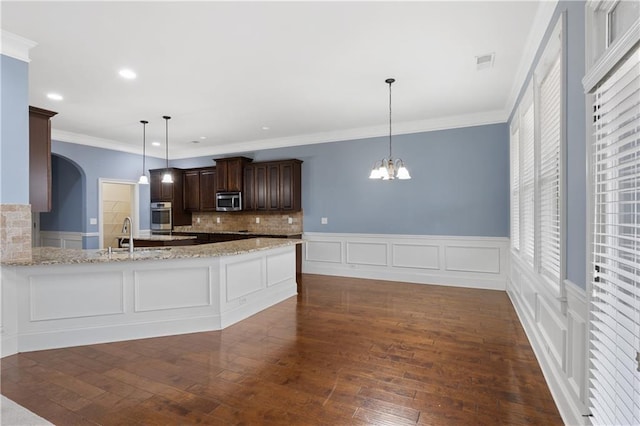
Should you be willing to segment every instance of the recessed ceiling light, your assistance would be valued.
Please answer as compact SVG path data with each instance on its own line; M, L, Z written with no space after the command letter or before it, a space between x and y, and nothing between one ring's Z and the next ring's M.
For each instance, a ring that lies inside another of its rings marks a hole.
M153 141L151 144L154 146L160 146L161 144L161 143L157 141Z
M262 126L262 130L266 131L271 129L269 128L271 127L266 126Z
M127 79L135 79L137 76L137 74L133 71L129 69L123 69L119 71L119 75L124 78Z
M202 140L204 140L208 137L204 136L200 136L201 141Z
M52 100L58 101L62 101L63 100L63 96L57 93L48 93L46 97Z

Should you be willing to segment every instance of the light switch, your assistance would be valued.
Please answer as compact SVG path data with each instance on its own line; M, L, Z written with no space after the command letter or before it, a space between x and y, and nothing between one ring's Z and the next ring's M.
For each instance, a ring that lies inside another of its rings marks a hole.
M326 217L322 217L321 220L321 224L325 225L328 224L328 218Z
M289 217L288 220L288 224L293 224L293 218Z
M258 217L256 217L255 222L257 224L261 223L260 222L260 218Z
M90 221L90 225L97 225L97 218L90 218L89 221Z

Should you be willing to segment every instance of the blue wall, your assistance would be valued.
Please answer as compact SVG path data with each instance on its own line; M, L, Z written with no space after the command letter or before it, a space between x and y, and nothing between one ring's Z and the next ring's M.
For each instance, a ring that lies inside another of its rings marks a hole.
M506 123L394 136L393 141L394 155L403 159L411 172L412 179L408 181L372 181L367 178L373 162L388 153L388 139L384 137L267 150L240 154L258 161L289 158L303 159L303 190L304 232L327 232L509 237L509 159L508 128ZM172 161L172 166L183 168L213 165L212 156ZM328 218L328 225L320 225L321 216Z
M566 242L565 246L566 274L567 279L586 290L586 238L587 204L586 199L587 183L586 160L586 112L585 97L581 82L585 72L585 1L561 1L558 5L530 71L527 80L521 89L520 97L528 84L551 33L562 13L566 12L565 31L567 41L565 45L566 81L566 118L567 116L565 169L566 177L564 191L566 202L565 218L566 222Z
M0 170L2 170L2 177L0 187L0 203L7 204L29 204L29 137L28 94L28 63L4 55L0 55L0 91L1 95L0 118Z
M52 153L56 154L70 160L78 166L85 175L86 184L84 190L85 209L82 220L80 230L85 233L98 233L100 224L94 225L89 224L89 218L98 218L99 209L98 192L100 178L137 182L141 170L142 156L123 152L57 141L53 140L52 145ZM150 214L149 207L150 196L149 191L149 185L139 185L139 194L140 214L138 220L140 229L149 229ZM147 157L146 164L149 169L164 167L164 160L152 157ZM84 239L83 247L88 248L98 248L98 237L89 237ZM65 220L60 218L50 218L49 220L62 226ZM71 198L70 202L77 204L77 199ZM62 231L66 229L53 229Z
M43 231L83 232L82 228L86 211L86 207L84 189L84 181L82 171L70 161L57 155L52 155L52 208L51 212L40 214L40 226Z

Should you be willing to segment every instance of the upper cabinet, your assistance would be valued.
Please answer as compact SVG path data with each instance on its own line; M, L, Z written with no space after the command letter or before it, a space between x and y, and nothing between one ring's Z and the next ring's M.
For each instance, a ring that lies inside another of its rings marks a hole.
M184 170L183 187L184 209L188 211L215 211L216 177L216 168L214 167L199 169Z
M51 125L50 119L58 113L55 112L30 106L29 111L29 198L32 212L47 212L51 211Z
M301 167L302 161L294 159L288 160L254 163L248 173L245 168L245 191L243 199L245 203L245 210L274 211L300 211L302 207L301 202ZM248 181L252 176L253 182Z
M251 162L251 159L244 157L234 157L228 158L215 159L216 167L216 192L238 192L243 191L244 173L245 166Z

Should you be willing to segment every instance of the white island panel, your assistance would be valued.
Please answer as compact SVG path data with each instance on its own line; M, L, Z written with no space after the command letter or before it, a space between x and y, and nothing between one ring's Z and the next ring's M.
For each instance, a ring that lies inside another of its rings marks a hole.
M267 256L266 260L267 264L267 286L270 287L288 281L295 280L295 270L291 270L290 265L295 263L295 253L291 252L285 252Z
M212 305L211 296L210 270L208 266L198 268L160 269L136 271L134 275L135 287L135 311L139 312L207 306Z
M30 277L29 284L30 316L31 321L39 321L118 314L124 313L124 280L122 272L115 271L113 272L101 272L90 274L35 275Z
M219 330L297 294L295 275L295 245L286 240L256 240L231 245L225 243L197 246L192 249L139 250L134 253L90 251L80 253L76 250L41 251L39 259L26 266L3 265L2 271L1 301L2 305L1 352L3 357L13 353L206 331ZM267 286L267 276L272 277L271 286ZM63 263L45 264L56 260Z

